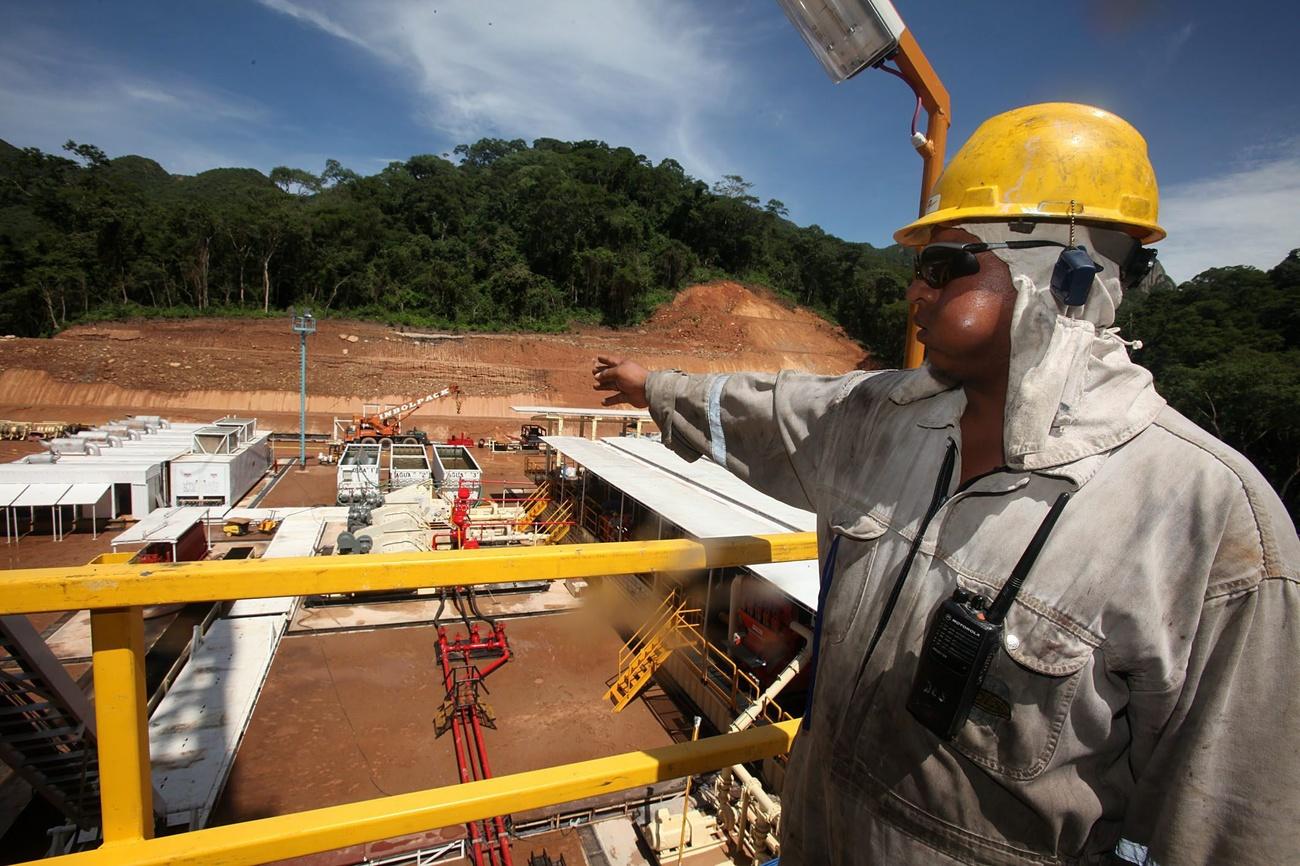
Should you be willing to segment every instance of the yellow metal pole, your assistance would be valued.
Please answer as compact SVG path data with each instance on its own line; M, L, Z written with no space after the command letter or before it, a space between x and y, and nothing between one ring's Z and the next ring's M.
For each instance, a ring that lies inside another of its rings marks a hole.
M142 607L94 610L91 615L95 714L97 733L102 825L105 844L153 838L153 807L145 690L145 649Z
M899 48L895 60L904 77L920 97L928 115L925 144L919 149L923 160L923 171L918 215L925 216L932 191L943 169L947 135L951 122L950 96L909 29L904 31L899 38ZM904 364L906 368L918 367L924 361L924 348L917 339L917 328L913 320L913 311L909 309L905 343Z
M784 533L780 534L694 540L680 539L550 546L348 556L145 564L109 564L5 571L0 598L0 615L266 597L372 591L601 576L610 574L704 569L817 558L815 533Z
M250 866L443 827L455 826L489 817L551 806L770 757L790 751L801 720L796 720L753 728L748 731L523 773L217 827L154 839L106 845L96 850L35 861L28 866Z
M686 841L687 818L689 810L691 782L694 776L687 776L684 790L681 829L679 841L677 860L677 866L682 863ZM694 716L691 742L697 742L701 723L701 716Z

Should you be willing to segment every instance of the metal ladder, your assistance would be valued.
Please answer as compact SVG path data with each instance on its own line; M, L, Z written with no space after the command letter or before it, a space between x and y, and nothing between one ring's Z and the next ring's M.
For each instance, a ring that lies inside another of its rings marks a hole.
M696 612L686 609L687 602L678 600L675 594L668 594L655 612L620 650L618 662L619 672L604 697L613 704L613 712L621 712L650 680L658 669L675 650L686 644L681 634L690 627L685 614Z
M87 699L24 616L0 617L0 758L79 828L89 830L99 826L100 814L98 763L93 713Z

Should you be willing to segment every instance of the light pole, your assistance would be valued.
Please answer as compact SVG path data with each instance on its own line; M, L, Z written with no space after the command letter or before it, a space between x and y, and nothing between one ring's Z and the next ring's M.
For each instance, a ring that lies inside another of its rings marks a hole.
M902 78L912 89L917 99L917 109L913 121L912 144L923 160L923 169L919 212L923 217L929 208L932 190L944 166L947 133L952 120L949 94L913 36L889 0L777 0L833 81L839 84L867 68L878 68ZM905 347L905 368L918 367L924 359L924 347L917 341L913 310L909 307ZM922 107L927 111L927 126L924 134L915 130L915 123ZM892 58L898 68L885 65Z
M307 353L307 337L316 332L317 327L316 322L310 311L304 311L302 315L295 314L291 307L292 330L300 336L300 448L299 455L300 471L304 471L306 467L306 451L305 447L306 421L306 375Z

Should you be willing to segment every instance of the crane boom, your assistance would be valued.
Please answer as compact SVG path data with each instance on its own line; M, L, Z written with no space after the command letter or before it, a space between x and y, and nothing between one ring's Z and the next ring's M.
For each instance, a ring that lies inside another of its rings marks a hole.
M440 399L458 391L455 385L391 408L380 413L375 417L380 421L388 421L395 418L403 419L423 405L434 400Z

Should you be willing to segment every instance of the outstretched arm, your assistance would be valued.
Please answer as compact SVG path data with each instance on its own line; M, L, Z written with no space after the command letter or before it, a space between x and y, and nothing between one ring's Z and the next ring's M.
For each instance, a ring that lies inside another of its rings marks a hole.
M749 373L690 375L674 371L649 371L632 361L602 355L593 370L597 389L614 392L604 400L606 406L622 403L648 408L663 434L663 443L688 461L706 455L761 491L799 508L813 508L810 484L820 463L821 430L830 412L865 374L831 377L789 372L774 374Z

